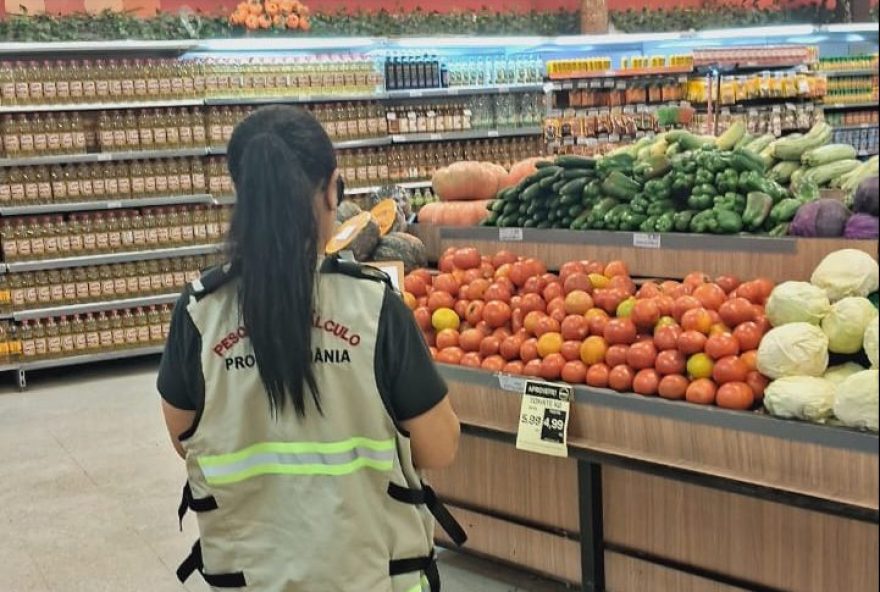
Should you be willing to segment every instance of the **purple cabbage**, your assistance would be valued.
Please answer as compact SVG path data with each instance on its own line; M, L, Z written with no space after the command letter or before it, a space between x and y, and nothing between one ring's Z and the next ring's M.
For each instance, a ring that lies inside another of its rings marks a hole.
M880 218L864 213L852 214L848 220L844 232L844 237L852 239L877 239L880 235Z
M808 237L839 237L843 235L850 212L841 201L830 198L823 198L803 205L798 209L794 219L791 224L789 230L789 235Z
M878 176L874 175L863 180L859 185L853 199L852 208L855 213L869 214L876 217L880 215L880 189L878 189Z

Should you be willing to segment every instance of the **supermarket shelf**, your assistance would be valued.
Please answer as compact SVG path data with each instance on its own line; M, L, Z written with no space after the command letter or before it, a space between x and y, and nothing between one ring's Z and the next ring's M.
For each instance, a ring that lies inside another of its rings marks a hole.
M697 405L655 397L647 397L631 393L620 393L612 390L587 386L574 386L574 404L594 405L625 411L671 419L689 423L706 425L795 441L818 444L829 447L866 453L878 453L878 436L873 433L845 428L792 420L786 420L759 413L729 410L717 407ZM497 374L475 369L439 364L438 368L446 380L494 389L508 393L522 394L525 377Z
M840 131L876 128L880 127L880 124L876 123L862 123L864 124L842 125L834 125L832 126L835 132Z
M818 107L828 107L819 102L822 98L808 97L779 97L777 98L766 98L742 100L732 104L721 104L715 103L714 107L716 111L727 109L733 110L738 109L756 109L782 107L786 104L799 105L812 104ZM708 111L708 106L706 102L695 102L691 104L695 110L703 112Z
M429 179L424 181L404 182L393 183L395 182L389 182L383 185L360 187L346 189L346 195L360 195L374 193L385 187L394 186L406 189L418 189L431 187L432 183Z
M197 47L198 43L194 41L158 41L120 40L114 41L51 42L16 42L0 43L0 55L25 55L67 53L74 54L93 53L104 54L124 52L171 52L180 53Z
M6 114L40 112L109 110L132 109L163 108L202 106L204 102L202 99L171 99L155 101L140 101L92 103L39 104L31 105L8 105L0 106L0 114Z
M83 266L109 264L167 258L201 255L219 252L223 245L219 244L208 244L143 251L113 253L33 261L11 262L5 264L5 271L10 273L43 270L58 269Z
M144 151L104 152L81 154L72 154L41 156L22 158L0 158L0 167L31 166L59 164L68 164L147 159L171 158L184 157L203 156L208 153L207 148L192 148Z
M227 195L223 196L212 197L211 203L218 206L229 205L234 205L236 202L236 195Z
M592 72L583 71L568 75L558 75L550 74L549 79L556 81L572 81L585 79L604 78L642 78L648 76L655 77L670 76L682 74L688 74L693 72L693 68L689 67L663 67L661 68L644 68L621 70L608 70Z
M174 303L179 297L179 293L148 296L144 297L97 302L27 310L20 311L12 313L12 318L17 321L54 317L65 315L82 314L121 309L153 306Z
M818 70L814 72L817 74L824 74L829 77L865 76L878 75L878 70L875 68L869 68L867 69L845 70Z
M826 110L840 110L864 108L877 108L879 103L872 101L868 101L866 102L842 103L825 103L827 104L818 103L817 105Z
M432 180L425 180L423 181L417 181L396 183L394 184L400 187L406 189L416 189L427 188L432 186Z
M209 106L236 105L257 105L310 103L378 100L385 98L385 94L380 92L372 93L356 93L348 94L342 93L325 95L321 94L315 95L309 94L257 97L209 97L204 100L204 104Z
M392 144L392 138L388 136L377 138L371 138L352 140L334 142L333 145L335 149L352 149L372 147L386 146ZM207 154L212 155L223 155L227 154L227 146L212 146L207 149Z
M161 345L156 345L117 351L66 357L62 358L42 360L30 362L25 362L18 365L14 365L9 369L24 371L44 369L78 365L89 363L99 362L136 357L161 354L165 347Z
M210 194L185 194L132 199L108 200L85 202L57 203L22 206L0 207L0 216L34 215L56 213L82 211L109 210L128 208L174 205L201 204L212 204L216 202Z
M394 90L387 91L383 98L391 99L432 98L436 97L459 96L482 94L500 94L524 92L542 92L546 89L544 83L528 83L526 84L509 84L470 86L424 89Z
M439 141L448 141L508 137L541 135L543 132L543 128L539 126L524 127L495 130L473 130L437 133L401 134L391 136L392 142L398 144Z

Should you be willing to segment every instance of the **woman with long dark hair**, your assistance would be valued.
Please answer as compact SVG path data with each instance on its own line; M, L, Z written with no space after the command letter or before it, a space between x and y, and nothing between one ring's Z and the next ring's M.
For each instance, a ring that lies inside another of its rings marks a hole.
M187 479L179 515L191 510L197 514L201 538L177 573L182 581L198 570L213 588L244 588L265 592L410 592L440 589L433 553L433 514L459 543L465 536L418 476L417 469L442 468L454 460L460 427L410 311L377 270L321 254L334 229L338 192L338 173L333 145L318 121L305 111L284 105L259 109L236 127L228 147L229 170L236 188L237 202L227 241L228 264L208 271L187 288L176 306L158 380L166 422L175 448L186 461Z

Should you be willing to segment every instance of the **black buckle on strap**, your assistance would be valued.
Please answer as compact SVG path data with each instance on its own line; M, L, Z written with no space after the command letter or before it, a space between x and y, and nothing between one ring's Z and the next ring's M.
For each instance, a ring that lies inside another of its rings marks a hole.
M190 485L187 481L183 488L181 501L178 509L178 513L180 530L183 531L182 524L183 519L188 509L197 512L205 512L217 509L218 507L216 500L212 495L204 498L194 498Z
M197 540L192 549L190 554L177 569L176 574L179 581L183 584L196 570L200 573L208 585L218 588L237 588L246 587L247 585L243 572L233 572L221 574L205 574L200 541Z
M423 484L422 489L405 488L390 481L388 489L388 494L397 501L413 505L425 505L456 546L462 546L467 540L467 534L459 523L439 500L434 491L430 486Z
M424 572L425 576L428 581L431 592L440 592L440 578L435 555L433 551L427 556L413 558L392 560L389 563L389 574L392 576L415 572Z

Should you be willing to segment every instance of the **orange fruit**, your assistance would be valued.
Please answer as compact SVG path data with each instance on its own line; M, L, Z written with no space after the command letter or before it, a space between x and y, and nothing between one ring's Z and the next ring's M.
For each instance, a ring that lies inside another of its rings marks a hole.
M592 273L588 276L592 285L593 289L602 288L606 288L609 284L611 279L604 275L596 273Z
M552 354L557 354L561 351L564 341L560 333L556 332L548 332L541 335L537 343L538 354L542 359Z
M580 349L580 357L584 364L588 366L598 363L603 362L608 349L608 344L602 336L593 335L584 340Z

